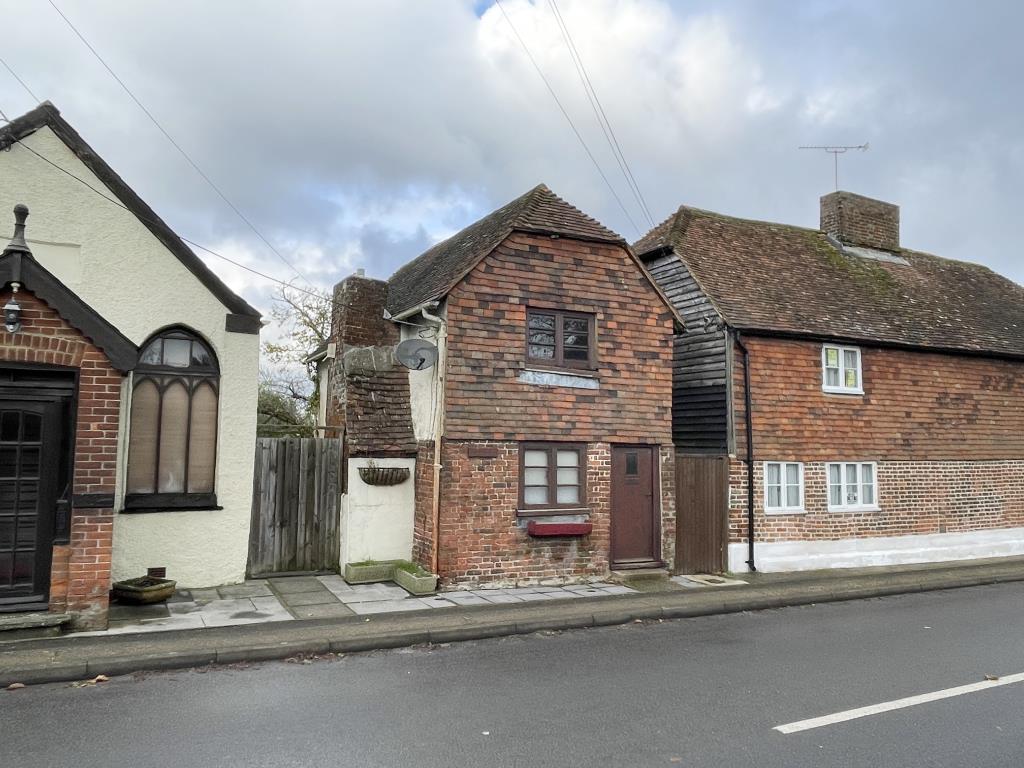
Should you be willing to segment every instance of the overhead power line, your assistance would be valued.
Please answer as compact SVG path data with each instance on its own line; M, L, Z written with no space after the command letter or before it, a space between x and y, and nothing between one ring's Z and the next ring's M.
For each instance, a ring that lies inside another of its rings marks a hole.
M40 101L28 86L17 74L4 59L0 56L0 62L11 75L24 89L32 99L35 104L41 103Z
M97 188L71 171L65 168L43 155L21 140L15 141L33 155L58 171L68 176L107 201L129 212L141 221L159 226L163 223L151 218L140 215L130 209L120 201ZM316 291L303 288L260 271L246 265L181 235L176 235L185 243L259 277L289 289L320 298L325 298L322 294Z
M497 5L523 50L539 76L589 158L620 208L638 235L642 233L590 149L547 78L503 6L500 0L495 0Z
M170 134L110 66L64 13L60 9L53 0L49 0L49 3L86 47L171 144L201 177L263 243L290 269L309 284L314 284L303 275L293 263L277 250L252 222L224 193Z
M581 81L585 93L599 125L627 184L650 227L654 227L655 223L630 167L592 82L566 23L555 0L548 1Z

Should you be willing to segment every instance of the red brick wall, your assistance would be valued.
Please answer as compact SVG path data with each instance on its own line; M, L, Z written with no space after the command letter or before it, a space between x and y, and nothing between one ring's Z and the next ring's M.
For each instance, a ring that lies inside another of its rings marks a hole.
M11 335L0 327L0 361L53 365L80 369L74 461L73 494L114 494L122 375L112 368L104 354L46 304L24 289L18 292L18 301L23 308L23 331ZM55 546L51 574L50 611L71 611L75 616L74 626L81 629L105 626L110 583L113 509L80 509L72 508L69 544ZM10 295L9 291L0 291L0 305L5 304Z
M755 541L813 540L955 532L1024 526L1024 365L1006 361L910 351L861 347L864 395L835 395L821 392L821 343L747 337L751 358L755 455ZM877 461L879 512L827 512L826 461ZM737 457L730 464L730 541L747 541L745 442L742 355L737 351L734 369L734 401ZM766 515L763 508L763 461L799 461L805 464L805 514Z
M751 355L751 377L756 458L760 459L818 461L851 459L874 460L983 460L1024 458L1024 363L911 351L861 347L864 396L822 393L821 343L753 338L744 338ZM743 377L743 359L737 350L734 371L733 397L736 429L736 452L745 452Z
M433 524L434 442L419 442L417 451L414 482L415 486L413 560L428 570L433 569Z
M584 537L534 538L526 534L526 521L517 519L519 470L518 442L493 442L483 443L445 442L442 453L443 457L439 570L446 583L526 584L549 579L562 581L604 575L608 572L610 509L610 447L606 444L589 444L587 451L587 498L593 532ZM469 458L468 447L484 445L497 449L498 458Z
M822 230L837 237L847 244L893 251L899 249L899 206L842 191L836 191L820 198L820 226Z
M623 247L515 232L450 293L447 305L448 336L445 432L447 438L508 440L557 439L591 442L638 442L663 445L671 444L671 404L672 316ZM526 365L525 328L527 307L556 308L596 314L598 390L540 386L516 380Z

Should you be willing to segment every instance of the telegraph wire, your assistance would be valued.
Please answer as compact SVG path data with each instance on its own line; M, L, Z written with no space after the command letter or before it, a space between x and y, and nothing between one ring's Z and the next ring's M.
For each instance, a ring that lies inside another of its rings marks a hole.
M589 76L580 54L555 0L548 0L552 11L566 44L592 109L627 184L649 224L652 228L656 225L628 162L625 157L614 131Z
M0 57L0 63L25 90L33 100L34 104L39 104L40 100L2 57Z
M495 0L497 6L501 12L532 65L541 79L584 150L624 214L638 235L643 234L630 214L591 151L541 68L503 6L501 0Z
M86 47L171 144L214 191L268 248L299 277L306 281L310 286L314 284L301 273L295 265L275 248L270 242L212 180L161 124L110 66L64 13L60 9L53 0L48 0L51 6Z
M177 237L190 246L198 249L264 279L286 288L310 295L322 299L331 300L316 291L306 289L257 270L183 236L175 233ZM113 204L131 213L142 221L159 226L162 223L145 216L140 216L126 206L122 202L98 189L85 180L46 157L19 139L15 141L32 154L57 170L73 179L104 199Z

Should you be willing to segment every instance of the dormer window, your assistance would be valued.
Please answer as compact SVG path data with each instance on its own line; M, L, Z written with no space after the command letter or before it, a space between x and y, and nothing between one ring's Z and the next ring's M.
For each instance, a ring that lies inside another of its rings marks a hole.
M852 394L863 394L861 352L859 348L833 345L824 345L822 349L823 379L823 391L829 393Z

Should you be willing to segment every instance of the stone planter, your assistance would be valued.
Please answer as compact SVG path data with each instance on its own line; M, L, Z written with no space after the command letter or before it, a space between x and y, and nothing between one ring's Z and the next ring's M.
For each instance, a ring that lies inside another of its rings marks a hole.
M112 587L112 594L119 602L137 604L152 604L166 601L174 594L176 582L172 580L148 576L144 576L114 583Z
M357 469L361 479L366 485L381 486L388 486L400 484L406 481L410 475L409 469L404 467L390 467L368 466Z
M397 566L394 571L394 579L395 583L414 595L429 595L436 591L438 576L421 569L414 573L403 569Z
M389 581L393 580L395 571L394 561L347 563L344 570L344 580L350 584L363 584Z

